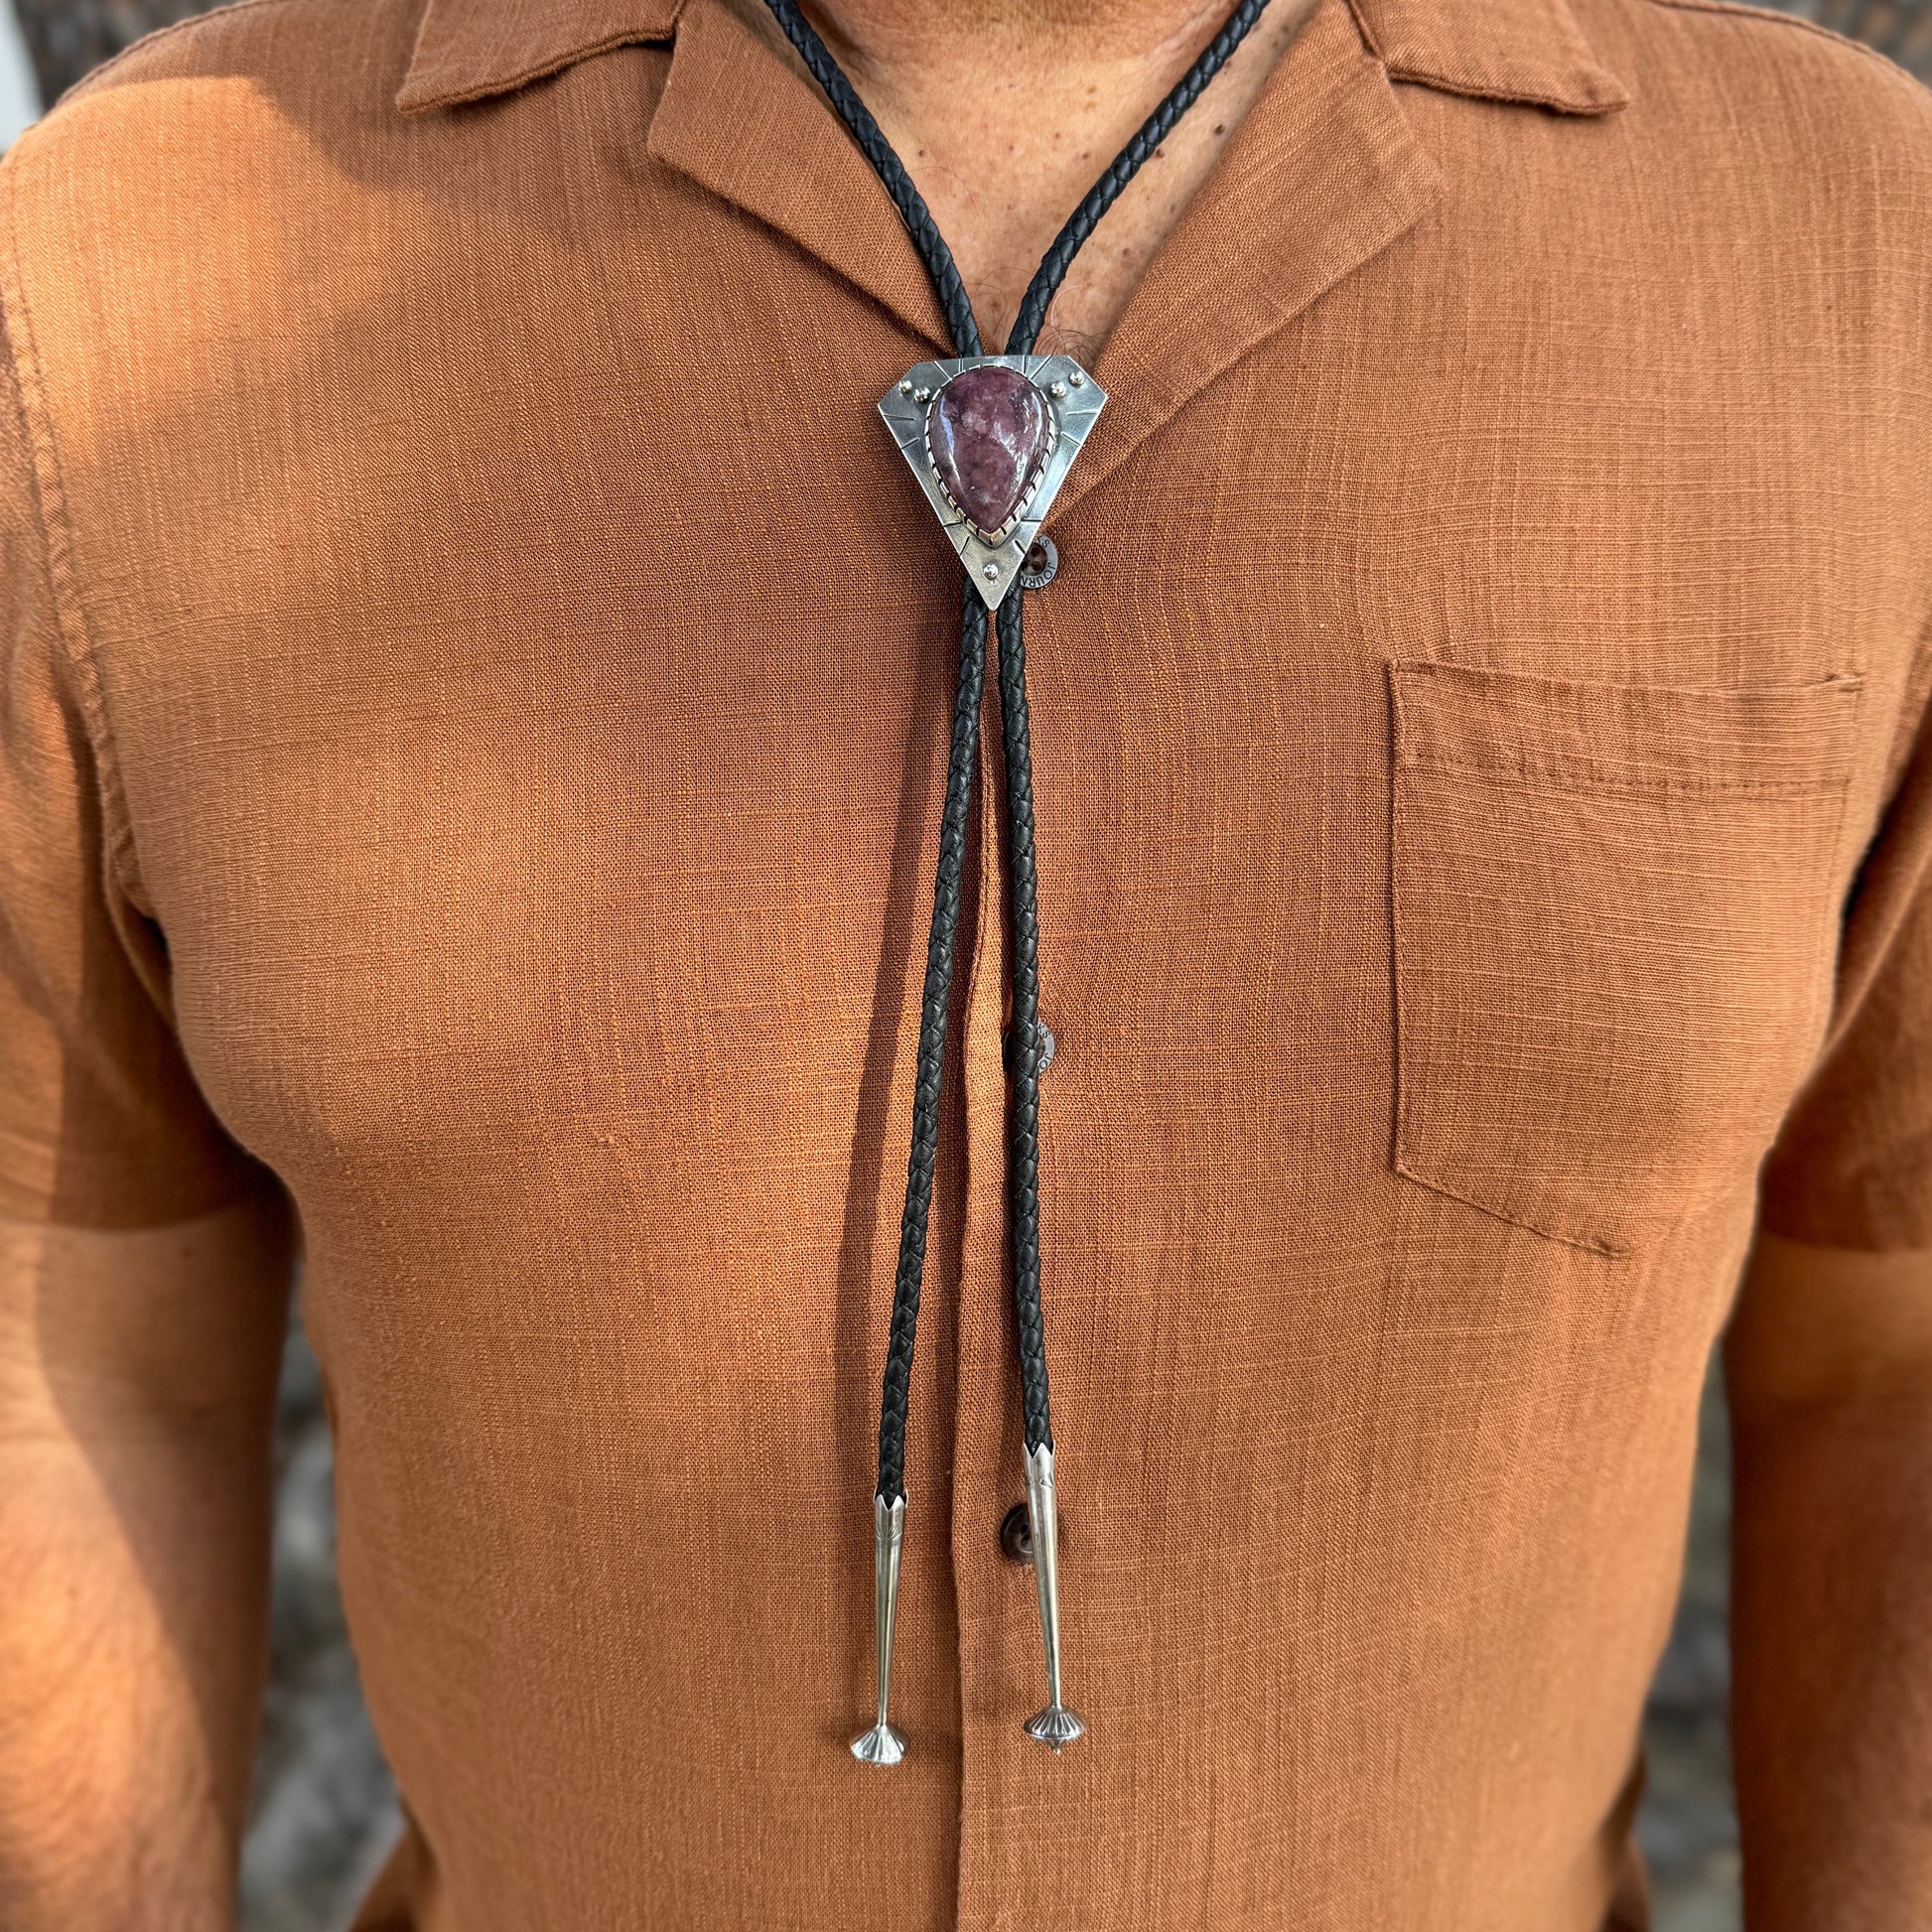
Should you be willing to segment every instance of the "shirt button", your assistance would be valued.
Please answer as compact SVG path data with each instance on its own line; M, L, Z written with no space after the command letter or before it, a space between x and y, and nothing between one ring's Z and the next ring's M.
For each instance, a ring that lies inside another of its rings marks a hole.
M1039 1038L1036 1072L1043 1073L1050 1064L1056 1047L1055 1037L1049 1027L1042 1021L1035 1022ZM1013 1046L1013 1029L1009 1027L1003 1030L1002 1038L1003 1059L1010 1069L1014 1063Z
M1029 591L1042 590L1053 580L1059 566L1059 553L1052 538L1040 533L1028 549L1017 577L1020 586Z
M1025 1503L1019 1503L1010 1508L1000 1523L999 1537L1003 1554L1014 1563L1032 1565L1034 1558L1029 1510Z

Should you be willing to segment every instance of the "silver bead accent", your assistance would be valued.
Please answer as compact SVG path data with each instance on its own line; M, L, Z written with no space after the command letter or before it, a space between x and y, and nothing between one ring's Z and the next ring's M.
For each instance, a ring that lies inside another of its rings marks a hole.
M922 405L930 402L933 393L928 387L920 386L914 388L911 393L914 401Z
M1067 383L1062 380L1056 380L1049 384L1048 393L1054 399L1063 399L1067 393Z
M997 581L1000 575L1000 567L995 563L990 562L983 566L982 574L987 581Z
M1051 1447L1043 1443L1026 1455L1028 1501L1048 1690L1048 1703L1024 1725L1028 1735L1047 1744L1057 1754L1062 1746L1085 1733L1085 1722L1061 1702L1059 1619L1055 1494Z
M1084 386L1087 379L1084 372L1076 368L1069 375L1067 379L1072 387L1077 388Z
M887 1721L897 1600L906 1499L901 1493L889 1507L883 1494L875 1494L877 1678L877 1709L875 1725L851 1742L852 1753L863 1762L886 1766L899 1763L907 1748L905 1735Z
M909 377L900 380L897 387L900 394L909 396L913 393L914 385Z

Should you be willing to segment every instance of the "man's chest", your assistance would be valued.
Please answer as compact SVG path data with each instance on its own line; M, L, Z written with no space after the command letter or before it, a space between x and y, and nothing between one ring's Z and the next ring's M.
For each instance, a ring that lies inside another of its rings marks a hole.
M1874 582L1817 534L1818 465L1790 456L1808 399L1745 431L1722 369L1637 370L1615 328L1565 317L1514 337L1454 341L1438 306L1371 331L1360 303L1274 340L1141 441L1053 526L1062 562L1030 621L1044 1014L1065 1041L1049 1095L1064 1159L1124 1149L1143 1183L1184 1187L1230 1136L1324 1190L1421 1183L1566 1242L1616 1251L1748 1171L1815 1047L1829 998L1833 933L1900 674ZM523 406L483 423L431 388L378 445L326 413L276 460L292 540L270 554L221 505L173 582L167 652L121 658L143 721L126 771L144 878L172 943L178 1010L198 1070L239 1134L289 1172L466 1187L490 1137L615 1136L648 1174L740 1174L731 1213L780 1216L762 1150L780 1117L801 1173L848 1159L868 1056L910 1049L954 667L953 565L871 409L873 383L763 358L753 329L699 369L697 333L595 382L562 354Z
M1052 513L1061 566L1030 617L1044 1013L1064 1041L1047 1104L1132 1185L1173 1186L1234 1143L1327 1196L1418 1184L1587 1248L1626 1246L1746 1173L1818 1042L1838 905L1876 807L1907 692L1919 577L1899 537L1910 465L1874 382L1848 383L1843 292L1739 281L1694 236L1634 255L1581 245L1553 193L1434 205L1383 162L1376 219L1294 203L1280 246L1182 279L1259 185L1231 171L1094 368L1112 398ZM485 248L460 255L441 211L385 202L358 262L433 261L395 304L345 308L335 279L281 285L275 346L217 412L177 411L170 436L103 431L71 473L76 535L143 884L170 940L180 1023L199 1073L235 1131L301 1181L467 1188L488 1134L625 1140L642 1173L769 1175L764 1128L784 1120L803 1173L849 1163L867 1065L909 1059L956 656L957 568L874 407L922 346L900 323L707 195L667 189L623 221L608 181L581 211L507 184ZM1304 51L1403 155L1384 78L1323 14ZM196 336L156 366L212 372L214 345L154 273L151 325ZM665 99L650 139L673 162L696 137Z

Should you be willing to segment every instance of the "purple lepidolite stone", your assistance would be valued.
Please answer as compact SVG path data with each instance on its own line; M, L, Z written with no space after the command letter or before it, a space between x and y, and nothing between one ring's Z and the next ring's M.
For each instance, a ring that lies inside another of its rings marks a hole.
M1047 455L1053 433L1048 403L1037 387L1018 371L998 364L961 371L939 390L927 413L926 434L931 457L946 491L985 536L1004 526L1025 498Z

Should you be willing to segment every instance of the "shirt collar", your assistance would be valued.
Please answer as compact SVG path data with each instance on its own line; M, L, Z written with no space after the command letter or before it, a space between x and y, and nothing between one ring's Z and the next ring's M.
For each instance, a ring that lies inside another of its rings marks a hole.
M1349 0L1364 37L1394 79L1416 82L1459 94L1539 105L1569 113L1595 114L1626 105L1630 96L1625 84L1596 58L1566 0Z
M407 72L394 102L407 115L506 93L591 56L627 44L671 39L681 0L428 0Z
M1630 97L1625 86L1594 55L1566 0L1349 0L1364 39L1392 77L1470 96L1527 103L1587 116L1623 106ZM628 43L667 41L674 33L681 0L428 0L410 65L394 102L403 113L415 113L505 93L584 59Z

